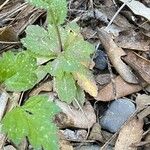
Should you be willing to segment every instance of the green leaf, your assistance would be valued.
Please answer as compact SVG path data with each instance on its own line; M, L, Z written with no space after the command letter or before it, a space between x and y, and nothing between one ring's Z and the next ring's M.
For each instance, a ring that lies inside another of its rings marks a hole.
M57 35L56 34L53 26L49 26L48 30L47 32L44 28L37 25L31 25L27 27L26 32L26 37L21 40L21 41L23 44L27 49L28 50L37 56L41 56L47 57L51 59L55 58L58 51L57 47L58 47L57 39Z
M25 73L17 73L13 76L10 78L8 78L7 81L6 79L4 83L5 83L7 90L12 91L25 91L33 87L33 84L34 86L37 80L37 75L35 73L25 72L27 73L23 72Z
M77 90L76 91L76 99L77 100L73 101L73 105L77 108L79 108L79 105L82 107L85 102L85 94L83 89L78 85L76 85Z
M53 150L57 150L59 149L57 133L57 128L53 122L53 119L54 115L60 111L58 107L52 102L48 101L48 97L44 96L36 96L29 98L29 99L25 104L24 106L18 107L13 109L13 110L6 114L6 115L2 121L2 129L14 143L19 144L23 138L28 137L29 141L35 149L41 149L42 146L44 149L45 150L49 150L49 149Z
M28 2L37 7L46 9L48 12L48 19L49 23L53 24L58 25L63 23L67 15L67 1L65 0L25 0Z
M8 53L3 53L2 57L3 56L0 60L0 83L4 82L4 81L12 76L16 73L15 69L14 62L16 58L14 54L11 52L6 52Z
M64 21L67 16L67 1L65 0L49 0L48 16L48 20L50 23L54 23L55 25L59 25L63 23L64 23Z
M24 0L27 2L35 6L40 8L47 9L49 8L49 3L48 5L49 0Z
M57 77L54 78L54 84L57 94L58 92L58 97L63 101L64 101L69 104L76 98L76 91L75 80L73 78L72 74L69 74L65 73L63 77L61 79Z
M26 52L20 52L16 55L12 52L5 52L7 53L3 53L3 57L0 60L0 83L4 83L6 86L8 90L13 91L24 91L32 87L36 84L37 78L36 74L35 73L36 67L37 69L36 59L32 57Z
M72 59L67 56L66 58L65 55L62 54L60 55L53 61L46 65L49 65L49 72L52 76L56 76L57 77L62 78L62 77L64 73L65 72L70 73L78 70L79 69L81 64L73 59Z
M71 44L68 44L68 48L67 46L65 50L66 55L70 56L73 59L77 58L75 59L79 61L79 62L83 62L87 61L86 62L91 60L90 55L91 54L94 52L94 46L86 41L82 40L84 39L79 36L75 36L77 37L72 38L73 40L69 42Z

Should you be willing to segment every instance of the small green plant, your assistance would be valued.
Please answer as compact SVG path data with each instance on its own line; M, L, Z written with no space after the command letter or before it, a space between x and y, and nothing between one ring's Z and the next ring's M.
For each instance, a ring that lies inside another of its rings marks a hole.
M21 40L26 50L15 54L11 52L4 53L0 61L0 83L4 85L8 91L25 91L32 88L35 84L39 82L38 72L42 67L42 70L45 74L48 73L53 76L54 88L58 95L59 99L69 104L76 102L78 104L83 105L85 99L84 90L93 96L97 96L97 87L92 75L92 74L88 68L91 60L90 55L94 52L94 48L91 44L84 40L80 33L79 28L76 23L70 23L62 26L66 17L67 13L67 4L66 0L26 0L31 4L37 7L47 10L47 16L48 24L46 29L37 25L31 25L27 27L26 32L26 37ZM43 147L46 150L56 150L59 148L58 144L58 138L56 133L57 129L55 125L52 120L54 116L59 110L57 106L53 103L48 101L47 97L39 96L31 97L23 106L14 108L13 110L6 114L2 122L3 127L2 128L8 136L14 143L18 144L23 138L28 137L29 141L35 149ZM37 65L37 59L41 58L49 61L44 65Z
M59 112L59 108L52 102L48 101L48 97L44 96L35 96L30 98L29 98L25 104L23 106L14 108L12 111L8 112L2 121L3 127L2 125L2 130L6 132L8 136L15 144L19 144L25 137L28 137L29 141L35 149L41 149L42 146L45 150L55 150L59 149L58 143L57 132L57 128L53 122L53 116L57 113Z

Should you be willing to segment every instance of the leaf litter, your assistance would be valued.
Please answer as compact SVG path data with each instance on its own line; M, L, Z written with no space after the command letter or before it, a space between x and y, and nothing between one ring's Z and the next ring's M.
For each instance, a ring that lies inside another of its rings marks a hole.
M36 66L45 64L47 61L55 59L57 54L55 52L59 52L54 34L57 34L47 27L46 16L46 11L40 7L40 2L35 8L21 0L14 0L7 3L0 9L0 49L2 54L0 59L1 65L1 74L3 77L0 76L1 88L10 94L10 91L18 90L25 91L30 88L30 91L19 93L18 103L13 104L11 108L26 102L28 96L48 94L50 99L61 108L62 112L56 115L54 122L58 125L60 129L74 129L78 130L82 128L88 130L88 134L84 141L76 140L81 142L75 144L71 139L65 139L65 141L60 141L61 149L74 149L81 144L85 145L89 143L94 146L98 142L99 148L103 149L110 147L118 150L122 149L137 150L140 144L144 150L149 149L150 147L146 142L148 138L144 137L143 129L149 130L149 115L150 111L149 106L149 92L147 87L150 83L149 66L150 55L149 48L150 48L149 23L150 9L147 0L139 1L132 0L128 2L124 0L116 1L104 0L100 1L94 0L93 3L82 2L79 0L69 1L67 21L78 20L77 24L81 27L83 36L88 42L83 45L81 41L84 41L81 35L75 35L78 39L70 42L77 42L76 47L72 47L71 43L69 48L65 42L66 50L64 57L67 63L57 61L62 68L57 67L56 61L48 66L42 66L43 75L38 79L36 70ZM98 118L102 116L108 108L112 100L116 100L119 98L129 98L136 106L136 111L133 118L132 115L127 122L108 140L104 142L105 133L99 126L97 131L90 130L95 123L99 125ZM94 46L106 52L108 58L110 62L105 70L101 71L94 67L90 68L90 72L85 72L89 69L90 57L86 57L92 54ZM40 132L39 126L47 126L48 122L39 122L33 118L28 119L32 122L32 125L37 124L38 131L33 130L29 140L32 145L43 144L45 149L49 147L56 150L55 144L48 141L39 140L37 144L31 139L36 137L34 136L43 137L48 135L44 132ZM53 7L56 17L55 23L51 17L47 18L51 23L62 24L66 18L66 1L57 1L57 5ZM25 118L31 116L24 116L25 114L16 108L12 110L20 115L20 120L25 124L21 127L16 120L19 118L13 118L12 120L16 124L19 134L15 133L18 137L18 143L25 132L22 129L23 126L26 131L28 127L25 122ZM33 58L38 56L44 63L30 65L31 61L26 55L18 56L19 48L21 47L20 40L27 49L31 51ZM30 109L36 112L35 115L43 117L47 112L39 109L39 103L34 103L30 106L36 106ZM63 38L66 39L72 38L75 32L68 30L69 35L65 35L62 27ZM14 48L15 55L6 56L4 51L9 51ZM0 147L5 147L4 135L0 134L1 141ZM32 35L32 23L37 25L33 27L37 28L36 35ZM54 127L48 127L47 132L59 130ZM114 17L121 4L125 7L120 10L118 14ZM25 28L27 37L31 33L31 39L25 39ZM39 26L43 26L42 33L44 34L39 34ZM28 46L30 42L34 43L35 48ZM18 72L20 64L24 64L24 67ZM97 81L96 77L101 76L100 80L108 80L106 81ZM7 66L9 74L9 76L3 68ZM79 65L83 65L84 70L79 70ZM2 110L2 114L5 109L10 108L5 105ZM57 69L51 73L51 66ZM16 132L13 125L9 127ZM45 8L49 2L45 1ZM37 40L43 38L42 43ZM9 144L13 146L12 142L8 140ZM26 57L25 62L20 61ZM104 29L109 25L109 30ZM27 75L28 80L23 80ZM8 100L8 106L12 104ZM112 24L109 23L113 17ZM48 74L52 73L54 78ZM47 138L51 138L51 135L49 134ZM76 63L81 60L81 64ZM4 82L4 78L9 80ZM95 108L95 103L99 109ZM58 98L64 101L62 103ZM1 102L0 104L1 108L3 106ZM49 43L47 46L45 41ZM88 44L92 42L92 46ZM64 74L63 70L67 71ZM47 68L49 71L47 75ZM91 5L93 9L91 10ZM114 141L112 142L113 137Z

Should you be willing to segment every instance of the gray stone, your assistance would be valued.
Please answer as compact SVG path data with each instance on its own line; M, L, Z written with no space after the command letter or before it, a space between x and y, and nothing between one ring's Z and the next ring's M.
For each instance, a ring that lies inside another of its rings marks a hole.
M94 59L93 59L95 63L95 68L100 69L98 70L103 70L107 68L107 61L105 52L104 52L101 50L97 50L96 54Z
M110 105L108 109L107 109L105 113L102 117L101 119L100 117L100 124L102 127L102 128L107 130L113 133L117 132L124 123L135 111L135 105L128 99L119 99L114 101L110 104Z

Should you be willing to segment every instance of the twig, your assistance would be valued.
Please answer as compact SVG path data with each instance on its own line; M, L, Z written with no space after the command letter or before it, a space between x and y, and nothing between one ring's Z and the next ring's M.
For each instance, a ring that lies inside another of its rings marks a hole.
M1 6L0 4L0 11L9 1L10 0L7 0L5 1L4 2Z
M108 31L110 26L119 13L124 7L127 3L133 1L131 0L127 0L127 2L124 2L122 5L115 14L112 18L109 23L105 29L107 31Z
M4 41L0 41L0 44L21 44L21 42L10 42Z
M113 89L114 97L115 95L115 100L117 100L117 93L116 86L113 74L110 62L108 56L106 56L108 67L109 73L110 71L110 76Z

